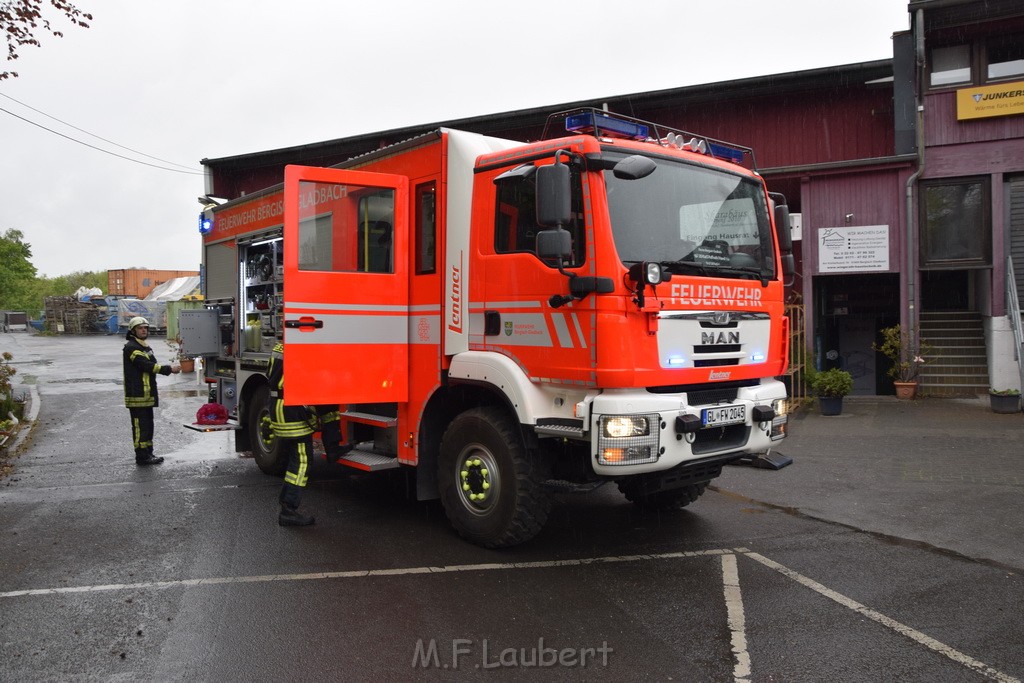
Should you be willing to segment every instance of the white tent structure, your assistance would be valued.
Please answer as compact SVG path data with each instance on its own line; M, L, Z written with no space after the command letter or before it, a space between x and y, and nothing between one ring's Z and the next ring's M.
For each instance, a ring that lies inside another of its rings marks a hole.
M191 276L174 278L157 286L145 297L144 301L175 301L192 299L201 300L199 293L200 276Z
M157 333L166 333L170 338L177 335L177 311L184 307L200 307L202 299L200 292L200 276L189 276L171 279L159 285L143 299L122 299L118 301L118 324L122 330L126 329L128 322L132 317L139 316L145 317L151 323L151 330ZM196 302L191 306L186 302Z

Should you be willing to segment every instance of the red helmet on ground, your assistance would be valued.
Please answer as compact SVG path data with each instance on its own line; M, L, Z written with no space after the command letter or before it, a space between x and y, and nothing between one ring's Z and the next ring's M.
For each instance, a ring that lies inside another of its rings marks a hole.
M197 411L196 418L197 424L204 425L222 425L228 423L228 411L224 405L217 403L206 403Z

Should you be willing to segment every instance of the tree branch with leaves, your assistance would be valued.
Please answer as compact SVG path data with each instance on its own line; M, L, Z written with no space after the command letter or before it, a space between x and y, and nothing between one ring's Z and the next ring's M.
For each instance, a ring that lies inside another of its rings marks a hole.
M44 11L60 13L75 25L86 29L93 17L77 8L75 4L66 0L0 0L0 27L6 36L8 52L6 61L11 62L19 58L19 49L24 46L41 46L37 34L42 30L56 37L62 37L63 33L59 30L55 29L48 18L44 16ZM18 72L3 70L0 74L0 80L18 77Z

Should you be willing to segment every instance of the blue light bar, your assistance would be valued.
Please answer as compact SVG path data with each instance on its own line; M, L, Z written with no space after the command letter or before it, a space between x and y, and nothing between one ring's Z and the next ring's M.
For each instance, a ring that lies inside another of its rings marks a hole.
M213 220L206 217L204 213L201 213L199 217L199 222L198 226L199 230L199 233L205 235L212 231L213 225Z
M668 360L668 365L671 367L680 367L684 366L686 362L684 357L679 356L671 356Z
M728 159L737 164L743 164L744 154L742 150L711 142L709 149L713 157Z
M567 131L581 133L593 133L597 135L605 134L617 137L639 140L646 140L649 136L649 126L635 122L619 119L604 115L596 115L590 112L567 116L565 126Z

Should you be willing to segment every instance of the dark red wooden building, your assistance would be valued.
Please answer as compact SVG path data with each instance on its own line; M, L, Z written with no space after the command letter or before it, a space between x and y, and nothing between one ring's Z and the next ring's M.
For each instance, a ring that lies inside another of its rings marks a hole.
M1016 249L1019 272L1024 272L1024 4L1007 0L913 0L908 6L911 29L893 35L893 59L552 105L548 107L436 122L282 149L205 160L208 196L232 198L280 183L286 163L327 166L443 126L525 141L540 139L548 114L581 106L598 107L753 147L758 167L772 190L785 194L799 227L798 276L790 297L806 322L804 341L818 367L842 366L855 376L855 394L893 393L885 360L872 349L882 327L900 323L915 350L923 338L934 353L922 369L921 390L937 394L977 393L992 385L1020 386L1006 292L1006 256ZM1018 107L967 120L957 114L963 89L983 85L985 94L1013 91L1021 85Z

